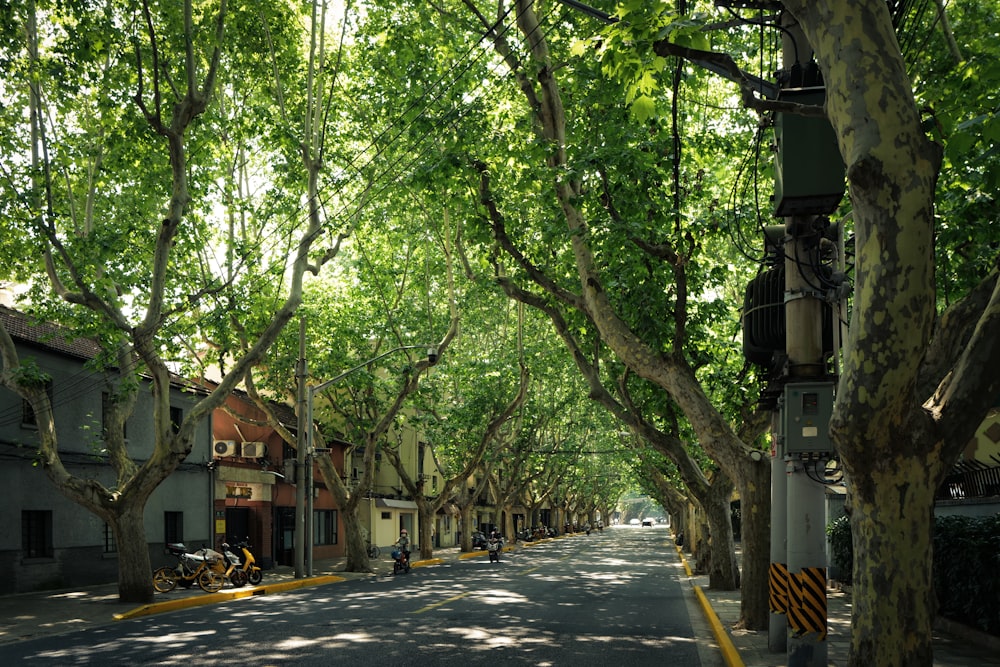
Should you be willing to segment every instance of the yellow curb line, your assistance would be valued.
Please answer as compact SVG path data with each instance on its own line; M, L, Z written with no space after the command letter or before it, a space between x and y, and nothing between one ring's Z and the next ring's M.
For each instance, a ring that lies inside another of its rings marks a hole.
M723 626L700 585L693 585L693 589L705 616L712 630L718 644L724 660L728 667L746 667L730 636ZM688 577L694 576L681 548L675 546L683 566Z
M162 602L147 604L122 613L113 615L114 620L126 620L166 612L208 605L220 602L298 589L310 586L317 586L346 580L341 577L330 575L320 576L270 584L259 587L207 594Z
M715 612L700 586L693 586L695 594L701 604L706 617L712 629L721 650L724 660L729 667L746 667L743 662L739 653Z
M522 542L523 547L527 547L548 542L552 541L556 539L561 539L569 536L565 535L561 535L554 538L547 537L545 538L540 538L535 540Z
M678 546L674 545L680 558L687 576L692 578L693 573L685 557L684 557L682 549Z
M459 554L457 559L462 560L480 557L484 555L488 555L489 552L485 550L478 550ZM515 551L519 548L512 545L509 545L502 547L501 551L511 553ZM521 547L528 546L528 543L523 543Z
M285 582L281 582L253 588L206 594L202 596L193 596L176 600L147 604L122 613L113 615L114 620L124 620L182 609L198 607L225 601L297 589L309 586L317 586L346 580L344 578L332 575L324 575ZM440 558L431 558L410 563L412 567L417 567L443 564L444 560ZM460 554L458 559L467 559L487 555L488 551L482 550ZM513 546L504 546L503 551L512 552L517 548ZM544 539L531 543L524 543L524 547L534 543L548 540Z

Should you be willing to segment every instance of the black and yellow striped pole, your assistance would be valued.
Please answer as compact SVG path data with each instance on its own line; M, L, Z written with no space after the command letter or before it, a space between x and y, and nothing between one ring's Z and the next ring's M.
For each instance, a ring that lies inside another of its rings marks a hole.
M789 591L787 612L788 626L794 636L800 636L809 633L816 633L818 641L825 641L827 632L826 568L822 567L802 568L799 573L789 578Z

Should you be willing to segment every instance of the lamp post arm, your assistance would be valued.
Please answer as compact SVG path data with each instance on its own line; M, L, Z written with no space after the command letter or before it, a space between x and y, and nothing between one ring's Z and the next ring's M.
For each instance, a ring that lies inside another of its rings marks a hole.
M353 373L362 369L371 364L399 351L414 349L427 349L429 356L438 354L436 346L428 344L422 345L407 345L394 348L384 352L349 369L324 382L307 388L307 450L310 454L314 451L312 430L313 426L313 403L315 394L338 382Z
M432 349L436 346L430 345L407 345L394 348L382 353L351 368L326 381L314 386L309 387L310 398L316 393L343 379L349 375L371 364L399 351L413 349Z
M409 345L393 348L359 364L322 383L312 386L306 387L305 336L304 318L300 323L300 352L299 367L297 372L299 401L305 400L305 420L303 425L300 412L296 478L298 485L296 492L297 529L295 540L296 561L295 570L295 578L313 575L313 539L312 532L313 498L312 485L314 446L314 438L313 403L315 394L370 364L402 350L425 348L431 364L437 363L438 349L433 345Z

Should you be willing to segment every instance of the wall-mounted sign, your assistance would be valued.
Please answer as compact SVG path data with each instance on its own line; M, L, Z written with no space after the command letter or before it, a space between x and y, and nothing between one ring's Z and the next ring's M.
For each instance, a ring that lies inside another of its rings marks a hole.
M248 499L248 500L253 498L253 490L251 486L252 485L235 482L226 484L226 498Z

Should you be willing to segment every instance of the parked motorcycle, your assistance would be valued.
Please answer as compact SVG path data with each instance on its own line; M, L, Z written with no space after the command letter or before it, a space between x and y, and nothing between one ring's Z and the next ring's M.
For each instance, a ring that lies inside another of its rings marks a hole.
M167 550L179 560L175 567L166 566L159 568L153 573L153 581L154 589L159 592L168 592L178 585L189 587L195 583L206 592L216 592L222 588L226 579L226 573L230 566L226 556L212 549L204 548L189 554L184 543L171 543L166 545Z
M397 548L392 551L391 555L394 561L393 570L394 575L402 572L407 574L410 570L410 562L408 553Z
M249 573L244 567L239 557L231 550L231 546L227 543L223 543L222 547L225 563L224 577L228 579L234 587L241 587L247 584L249 580Z
M261 583L263 575L262 569L256 564L256 560L250 549L249 541L245 539L235 543L235 547L242 551L242 563L240 567L246 574L251 585L257 585Z
M471 540L471 546L473 550L478 550L486 548L487 539L486 535L480 531L476 531L472 533Z

